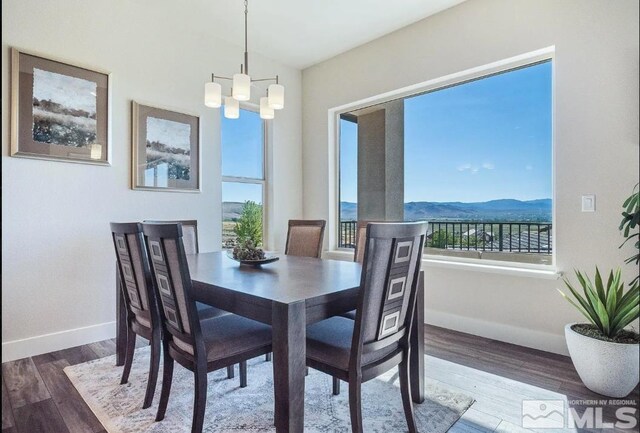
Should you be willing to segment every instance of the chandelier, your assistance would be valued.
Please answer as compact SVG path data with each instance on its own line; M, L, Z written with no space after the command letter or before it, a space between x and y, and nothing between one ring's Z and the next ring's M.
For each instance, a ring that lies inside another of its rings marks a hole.
M279 110L284 108L284 86L280 85L278 77L254 79L249 76L249 68L247 44L247 30L248 0L244 0L245 9L244 26L244 63L240 65L240 73L233 74L233 77L227 77L211 74L211 82L205 83L205 89L204 102L207 107L217 108L222 106L222 87L216 80L225 80L232 81L231 96L224 96L224 117L231 119L235 119L239 118L240 108L239 101L249 101L251 97L251 89L252 83L259 82L275 82L267 87L267 96L261 97L259 101L260 111L260 117L263 119L274 119L274 110Z

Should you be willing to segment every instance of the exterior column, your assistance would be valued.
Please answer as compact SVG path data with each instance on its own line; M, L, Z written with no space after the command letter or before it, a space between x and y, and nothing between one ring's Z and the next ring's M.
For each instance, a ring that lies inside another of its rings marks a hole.
M404 217L404 100L390 101L382 106L376 106L375 110L364 109L357 113L358 133L358 219L374 221L402 221Z

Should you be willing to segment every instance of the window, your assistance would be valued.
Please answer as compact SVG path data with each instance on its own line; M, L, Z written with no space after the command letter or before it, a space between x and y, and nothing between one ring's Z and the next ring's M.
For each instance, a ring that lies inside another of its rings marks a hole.
M426 250L427 254L544 264L552 264L552 63L550 59L481 77L340 114L340 187L338 247L353 247L356 220L382 220L429 221L429 229Z
M265 122L261 120L258 113L241 108L240 119L228 119L221 115L222 177L222 248L233 248L238 240L238 235L249 237L259 244L264 243L264 214L263 210L265 191Z
M357 156L358 147L357 134L357 118L342 115L340 121L340 155L341 155L339 167L340 187L340 219L346 221L357 221L357 177L358 173ZM340 227L340 233L338 246L342 248L355 248L355 224L341 224Z

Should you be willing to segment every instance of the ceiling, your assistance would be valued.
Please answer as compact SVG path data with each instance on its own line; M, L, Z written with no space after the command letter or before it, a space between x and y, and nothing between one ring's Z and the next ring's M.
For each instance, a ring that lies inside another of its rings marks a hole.
M296 68L302 69L401 28L460 3L465 0L254 0L249 0L249 12L248 37L249 53L257 53ZM242 46L244 42L244 0L200 0L203 12L209 14L208 25L215 27L217 35L224 40Z

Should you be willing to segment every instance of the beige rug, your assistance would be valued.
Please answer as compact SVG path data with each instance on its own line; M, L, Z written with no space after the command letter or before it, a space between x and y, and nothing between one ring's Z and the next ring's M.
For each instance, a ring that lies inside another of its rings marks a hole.
M190 431L193 405L193 373L175 364L173 382L166 418L160 422L154 422L161 386L160 379L152 406L146 410L141 409L146 386L149 355L149 347L137 349L128 385L119 385L122 367L116 367L114 355L63 369L82 397L109 433L178 433ZM240 389L237 370L235 379L226 380L226 369L209 373L207 402L204 431L208 433L241 432L273 432L273 365L260 357L248 362L248 387ZM332 396L330 377L311 369L305 383L305 433L351 433L348 405L348 386L343 381L341 396ZM363 409L364 429L367 433L406 432L407 428L402 408L397 371L392 371L363 385ZM445 389L441 384L425 377L427 399L423 404L414 405L419 432L445 433L473 403L473 399L463 394Z

